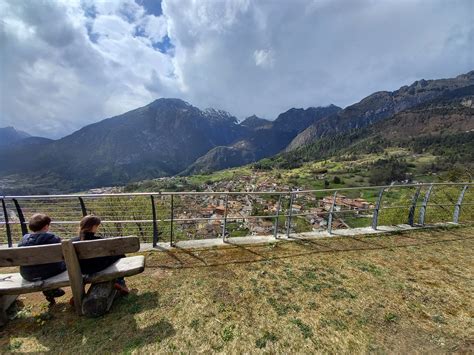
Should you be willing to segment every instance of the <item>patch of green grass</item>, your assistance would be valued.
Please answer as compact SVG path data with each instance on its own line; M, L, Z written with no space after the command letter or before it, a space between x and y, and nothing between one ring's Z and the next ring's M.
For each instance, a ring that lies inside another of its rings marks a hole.
M311 291L319 293L320 292L324 289L330 288L333 286L327 283L318 283L313 285L310 288Z
M301 319L296 318L294 319L292 319L291 322L297 326L301 332L304 338L309 338L313 336L313 331L311 327L300 320Z
M17 306L14 306L12 310L13 313L12 318L15 319L27 318L31 316L31 306L25 306L19 309L18 308Z
M278 338L275 334L271 332L265 331L264 335L256 340L256 347L260 349L261 349L265 348L268 342L275 342L279 339Z
M306 279L309 280L313 280L317 279L317 274L313 271L308 271L302 276Z
M152 334L156 336L156 341L159 343L163 341L165 339L169 337L171 337L177 332L174 328L173 324L164 318L162 318L159 322L154 325Z
M441 324L447 324L445 317L444 317L441 315L437 314L432 316L432 320L436 323Z
M331 327L339 331L347 330L348 328L347 323L340 319L321 319L320 321L320 325L323 327Z
M364 314L365 315L360 316L357 321L358 324L362 326L364 326L368 324L369 322L369 318L368 316Z
M190 322L190 326L193 330L197 331L197 330L199 326L199 319L194 319Z
M140 348L141 347L145 344L145 342L143 338L134 338L126 344L123 350L124 353L127 354L132 354L133 351Z
M221 338L224 342L228 342L232 340L234 337L234 332L235 326L233 325L229 325L224 328L221 333Z
M348 299L354 299L358 296L356 294L345 289L346 288L339 287L331 293L330 297L335 300Z
M383 269L373 264L364 262L358 262L354 264L359 270L370 273L373 275L378 277L383 275Z
M275 298L270 298L269 297L268 302L279 316L283 316L288 314L290 311L299 312L301 309L301 307L297 305L293 304L286 304L278 302Z
M15 351L20 349L23 343L22 341L17 339L13 339L8 346L8 350L11 351Z
M390 323L395 323L399 320L399 316L391 312L387 313L386 313L384 317L385 322Z

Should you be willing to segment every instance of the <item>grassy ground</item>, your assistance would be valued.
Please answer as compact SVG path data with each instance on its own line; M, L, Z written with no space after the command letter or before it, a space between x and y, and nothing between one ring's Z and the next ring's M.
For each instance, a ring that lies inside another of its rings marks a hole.
M135 294L117 301L108 315L98 319L78 318L67 304L68 297L63 297L57 305L49 309L40 294L21 295L16 318L0 331L0 352L62 352L66 353L157 352L223 352L228 353L273 352L323 352L327 353L352 352L412 352L474 352L473 314L474 226L459 228L430 230L381 236L332 238L254 246L234 246L202 250L148 253L146 273L128 279L129 285L139 291Z

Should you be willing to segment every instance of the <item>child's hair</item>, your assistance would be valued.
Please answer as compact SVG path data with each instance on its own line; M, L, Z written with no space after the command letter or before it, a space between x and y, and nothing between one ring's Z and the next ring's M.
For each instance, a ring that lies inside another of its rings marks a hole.
M92 215L87 215L81 219L79 227L79 235L81 240L82 240L86 232L91 232L92 228L101 224L101 220L99 217Z
M30 230L34 232L37 232L43 229L45 226L50 225L51 222L51 218L45 214L37 213L32 216L29 220L29 224L28 225Z

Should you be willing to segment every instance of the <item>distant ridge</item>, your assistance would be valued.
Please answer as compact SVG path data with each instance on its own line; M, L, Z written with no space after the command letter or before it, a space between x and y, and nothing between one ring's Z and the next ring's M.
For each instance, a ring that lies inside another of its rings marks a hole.
M346 108L335 115L319 121L311 125L293 139L286 150L292 150L311 143L321 137L337 133L345 132L351 129L364 127L391 116L401 111L429 101L441 96L450 91L454 90L474 84L474 70L451 79L423 80L416 81L409 86L404 86L397 90L392 92L384 91L377 92L365 98L359 102Z
M87 126L59 140L32 137L11 127L0 129L0 181L0 187L5 191L24 191L26 185L31 193L47 192L67 192L102 186L121 185L135 181L179 174L183 175L207 172L243 165L286 151L294 151L306 146L311 147L322 139L326 139L326 147L334 146L336 136L340 139L351 132L381 122L403 112L439 98L454 100L454 95L463 95L462 90L474 84L474 71L451 79L421 80L392 92L377 92L355 104L343 109L334 105L324 107L292 108L282 113L273 121L263 119L253 115L240 123L233 115L222 110L210 109L202 110L182 100L174 98L160 98L147 105L125 113ZM408 135L411 114L403 116ZM417 113L416 120L421 120L422 115ZM41 192L34 186L41 186Z
M0 146L6 146L19 141L26 138L31 137L31 135L23 131L18 130L13 127L9 126L8 127L0 128Z

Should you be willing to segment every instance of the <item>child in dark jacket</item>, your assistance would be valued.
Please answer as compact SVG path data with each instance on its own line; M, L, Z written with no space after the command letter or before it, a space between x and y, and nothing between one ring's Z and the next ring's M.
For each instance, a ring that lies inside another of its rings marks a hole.
M125 257L125 255L120 255L116 256L108 256L79 260L82 274L93 274L106 268L114 263L121 258ZM95 235L101 223L100 217L89 215L82 218L80 222L79 237L73 238L72 241L82 241L102 239L101 237ZM123 278L118 278L115 283L115 287L120 293L125 295L129 293L129 289L127 287Z
M29 221L29 228L32 232L32 233L24 235L21 241L18 245L20 247L44 245L60 243L61 239L48 231L51 223L51 218L44 214L34 214ZM20 273L23 278L28 281L34 281L43 280L64 272L66 267L64 262L54 262L56 263L51 263L36 265L24 266L20 266ZM44 291L43 293L51 304L55 304L55 298L65 294L64 290L58 289Z

